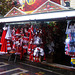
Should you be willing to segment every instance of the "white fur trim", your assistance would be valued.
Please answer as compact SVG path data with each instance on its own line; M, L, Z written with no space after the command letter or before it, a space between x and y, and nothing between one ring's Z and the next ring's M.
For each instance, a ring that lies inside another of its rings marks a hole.
M10 44L7 44L7 46L10 46Z
M7 30L7 27L3 27L3 30Z
M7 47L7 50L11 50L11 47Z

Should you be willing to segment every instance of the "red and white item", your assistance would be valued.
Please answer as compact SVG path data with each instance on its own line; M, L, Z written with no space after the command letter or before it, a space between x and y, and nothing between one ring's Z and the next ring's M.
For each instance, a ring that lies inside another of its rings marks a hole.
M33 51L32 51L29 56L29 61L30 59L33 63Z
M39 47L36 47L34 51L34 56L37 55L35 56L39 56L39 52L40 52L40 55L43 56L44 56L44 52L43 48Z
M16 45L20 45L20 38L17 36L15 37Z
M33 35L33 26L31 24L31 31Z
M16 42L13 42L13 44L12 49L16 50Z
M34 36L34 44L38 45L41 44L42 44L42 39L38 36Z
M7 51L10 50L11 50L11 45L9 40L7 40Z
M23 29L22 27L20 33L23 34Z
M29 35L31 31L31 28L29 28L28 31Z
M23 47L23 49L28 49L28 45L25 44Z
M15 37L17 36L13 35L12 37L12 41L15 41Z
M25 34L28 38L29 33L25 27L24 32L25 30Z
M28 54L32 53L31 52L31 44L29 44L28 49Z
M1 52L7 52L7 42L5 38L7 30L7 27L3 27L3 31L1 39L1 45L2 43L1 48Z
M8 29L6 34L5 39L7 39L7 51L10 50L11 50L11 43L10 45L11 33L10 26L8 26Z
M12 33L12 35L15 35L15 28L13 28Z
M15 32L15 28L13 28L12 33L12 41L15 41L15 36L16 38Z
M39 56L44 56L44 50L42 48L38 47L36 47L34 51L34 57L35 55L34 61L36 62L40 62ZM39 55L39 53L40 53L40 54Z
M29 39L29 43L32 39L32 33L30 31Z
M27 44L29 41L29 37L24 36L23 39L23 43Z
M20 33L20 29L18 28L16 32L16 35L20 36L21 34Z

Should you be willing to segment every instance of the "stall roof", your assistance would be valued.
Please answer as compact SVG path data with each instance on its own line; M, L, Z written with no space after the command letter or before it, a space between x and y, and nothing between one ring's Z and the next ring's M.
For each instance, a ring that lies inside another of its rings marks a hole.
M32 14L20 16L10 17L2 18L0 19L0 23L13 22L27 21L31 21L44 20L57 19L64 18L75 17L75 10L66 10L64 11L60 11L54 12L42 13L36 14Z
M26 13L15 7L14 7L3 17L9 17L16 16L25 15Z
M40 6L35 10L31 13L39 13L46 12L59 11L65 10L69 10L70 9L59 4L49 0L47 1Z

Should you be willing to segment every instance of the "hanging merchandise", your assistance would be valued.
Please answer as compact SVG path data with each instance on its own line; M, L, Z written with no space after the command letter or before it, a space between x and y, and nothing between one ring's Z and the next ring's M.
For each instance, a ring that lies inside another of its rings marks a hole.
M34 57L35 55L34 61L36 62L40 62L41 61L39 57L42 56L44 56L44 50L40 47L36 47L34 50Z
M28 37L29 33L27 29L28 28L24 28L25 35Z
M11 50L11 43L10 45L11 39L11 33L10 26L8 26L7 32L5 38L7 41L7 52Z
M16 32L15 34L16 31L14 26L11 33L12 37L12 41L13 45L12 43L12 49L15 50L16 50L16 40L15 42Z
M32 51L33 42L34 38L33 40L34 37L33 28L32 24L31 26L28 31L29 31L29 43L28 48L29 60L33 61L33 49Z
M7 32L5 38L6 39L11 39L11 33L10 26L8 26Z
M29 42L28 32L26 28L24 28L23 32L24 30L23 34L25 34L21 37L23 37L23 46L22 44L23 48L23 56L26 52L27 54L28 46L28 40Z
M36 47L34 49L34 61L36 62L40 62L41 60L40 56L41 58L41 56L46 56L45 55L43 48L42 44L43 46L43 44L41 36L42 35L42 31L39 27L38 31L37 29L34 37L34 45L36 45ZM44 58L43 60L45 60L45 57Z
M6 47L7 43L7 42L5 38L7 30L7 27L5 25L3 28L3 31L1 39L1 53L3 54L7 52L7 45Z
M66 40L65 40L65 51L66 51L65 54L71 56L71 64L75 64L74 61L75 61L74 58L75 58L75 23L74 22L69 22L66 30L66 34L67 36L66 36ZM74 61L73 60L74 60Z
M20 35L20 30L21 29L17 28L16 33L16 35L20 36L21 34Z
M22 57L26 54L27 55L28 53L29 59L30 61L35 62L40 62L41 60L40 56L41 57L42 56L44 60L46 58L44 57L45 55L43 47L42 36L42 30L38 25L38 29L37 26L35 29L34 25L29 26L28 24L26 25L24 26L26 27L22 26L23 27L19 26L21 27L18 26L14 27L13 25L13 28L9 28L12 26L8 26L8 29L5 29L4 27L4 29L1 40L2 45L1 48L2 53L3 51L6 52L18 54L20 55L20 59L22 59Z

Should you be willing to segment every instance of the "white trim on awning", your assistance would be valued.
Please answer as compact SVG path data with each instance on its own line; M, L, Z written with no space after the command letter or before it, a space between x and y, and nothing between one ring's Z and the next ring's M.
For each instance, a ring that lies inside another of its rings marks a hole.
M13 17L2 18L0 19L0 23L9 22L15 22L24 21L37 20L42 20L46 19L44 20L51 19L62 18L71 17L75 17L75 10L69 10L65 11L60 11L56 12L44 13L36 14L26 15Z

